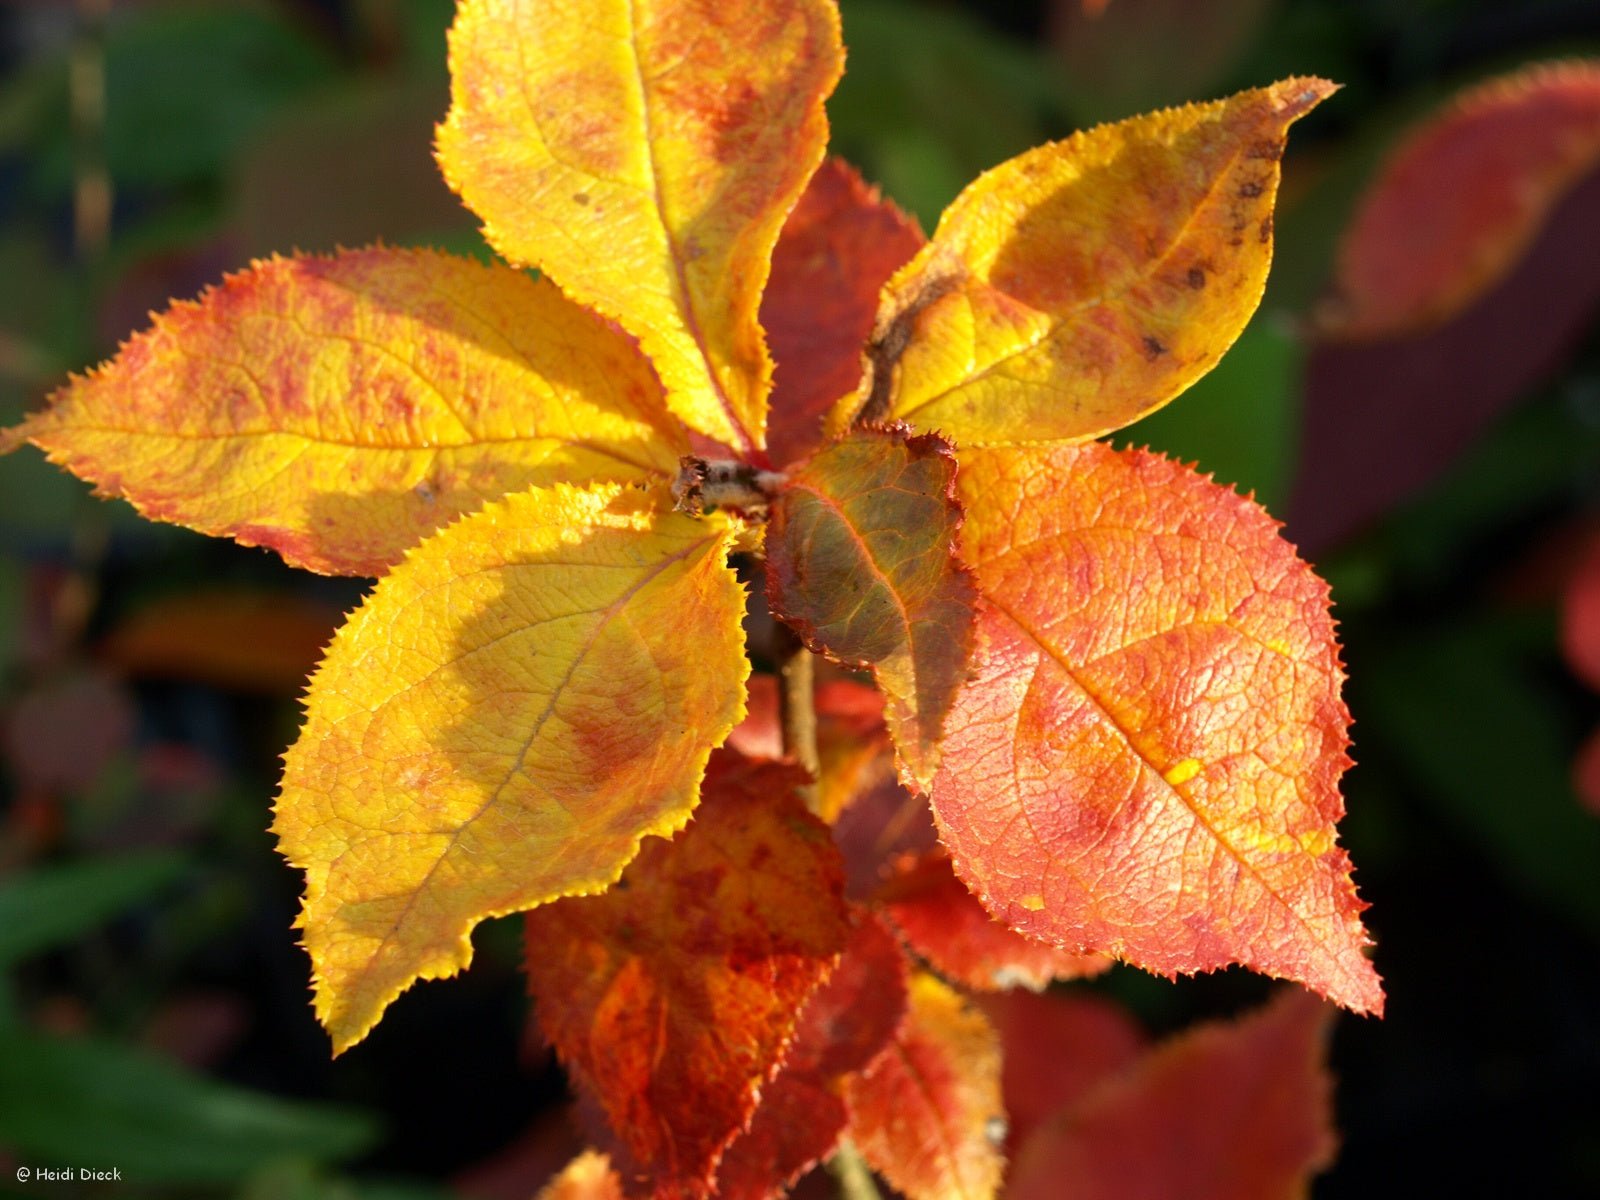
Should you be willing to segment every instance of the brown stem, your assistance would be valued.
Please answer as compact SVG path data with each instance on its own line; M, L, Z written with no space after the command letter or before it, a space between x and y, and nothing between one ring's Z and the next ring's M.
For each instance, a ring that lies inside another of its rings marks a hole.
M783 751L811 774L812 782L801 790L807 806L815 812L819 801L820 760L817 736L817 720L814 697L815 657L783 621L774 620L773 652L779 671L779 711Z

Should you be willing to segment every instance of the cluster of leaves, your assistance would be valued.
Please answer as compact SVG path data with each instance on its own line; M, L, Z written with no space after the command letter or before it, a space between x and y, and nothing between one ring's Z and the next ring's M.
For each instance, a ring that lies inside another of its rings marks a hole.
M1173 461L1094 441L1169 401L1215 364L1260 302L1286 128L1332 89L1306 78L1095 129L1003 162L961 193L929 240L825 150L825 100L842 68L837 14L826 0L768 0L730 12L688 0L570 12L466 0L451 34L452 108L437 137L443 171L510 266L383 248L260 262L194 303L181 303L0 442L29 443L149 516L263 546L312 571L382 576L315 673L273 824L285 855L307 875L302 923L321 1017L339 1052L363 1038L402 989L466 966L479 920L529 909L527 966L545 1035L611 1125L622 1179L668 1193L769 1194L848 1137L910 1195L992 1194L998 1181L999 1044L990 1021L938 976L983 990L1094 973L1112 956L1168 975L1243 963L1368 1013L1382 1006L1345 854L1334 842L1348 721L1326 590L1256 505ZM747 713L746 597L731 554L762 560L770 609L813 650L876 679L883 719L857 694L840 708L820 774L723 746ZM877 794L925 798L942 848L888 860L837 835ZM1105 1112L1030 1155L1072 1162ZM1305 1043L1314 1010L1285 1004L1267 1025ZM1290 1175L1326 1159L1325 1135L1293 1137Z

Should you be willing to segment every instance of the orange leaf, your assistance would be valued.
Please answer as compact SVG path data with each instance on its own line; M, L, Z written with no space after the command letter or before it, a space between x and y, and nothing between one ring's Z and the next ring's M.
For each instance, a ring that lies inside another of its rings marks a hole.
M938 430L962 447L1088 439L1121 427L1172 399L1213 366L1238 335L1259 303L1271 255L1272 215L1287 127L1335 89L1323 79L1292 79L1216 102L1172 109L1101 127L1029 151L979 176L945 212L930 244L887 285L861 391L835 411L829 423L836 429L860 409L860 420L907 419L923 430Z
M1004 1118L1000 1094L1000 1050L995 1031L983 1014L936 977L920 972L912 978L907 1021L893 1044L864 1074L850 1078L846 1093L851 1115L849 1134L869 1164L911 1200L981 1200L995 1195L1004 1165L997 1146L1003 1140Z
M761 445L772 366L756 315L783 220L823 156L828 133L823 104L843 69L837 11L829 0L757 0L731 5L708 0L590 0L525 4L509 0L462 0L451 34L452 107L438 131L438 157L448 182L484 221L486 238L511 262L539 267L572 298L618 320L637 336L665 382L673 410L694 429L744 452Z
M985 995L980 1002L999 1033L1003 1054L1002 1089L1008 1120L1008 1145L1021 1146L1037 1125L1088 1093L1091 1088L1136 1061L1148 1039L1126 1010L1102 997L1084 991L1064 989L1043 993L1016 990Z
M630 1161L623 1173L648 1175L658 1195L705 1195L724 1148L749 1122L763 1087L779 1068L801 1005L832 969L849 933L840 860L824 825L805 811L796 791L806 776L795 766L746 760L725 752L714 757L695 819L671 842L648 842L610 893L549 904L527 916L527 966L541 1026L572 1074L599 1102Z
M1330 1010L1303 992L1288 990L1259 1011L1236 1022L1200 1025L1150 1053L1131 1071L1106 1083L1036 1131L1019 1153L1008 1188L1007 1200L1166 1200L1180 1194L1190 1200L1274 1200L1307 1195L1311 1177L1332 1161L1337 1143L1331 1127L1331 1080L1325 1067Z
M970 517L963 542L983 599L971 674L951 716L932 807L960 875L993 913L1020 932L1073 949L1097 949L1160 973L1203 971L1234 963L1302 982L1356 1011L1379 1013L1384 998L1365 946L1348 856L1335 842L1349 720L1327 590L1255 504L1159 456L1093 444L965 455L959 483Z
M860 429L822 448L789 474L788 482L772 506L766 539L768 596L773 612L795 627L808 646L852 667L871 667L885 698L885 717L907 778L925 792L936 768L940 733L965 667L971 644L973 585L954 553L962 515L954 497L955 461L948 444L935 435L908 436L904 426Z
M836 157L823 163L785 224L773 256L772 273L761 303L760 318L776 362L767 441L773 461L781 467L814 448L821 439L822 419L834 401L855 391L861 376L862 348L872 331L880 289L894 272L916 254L926 240L914 221L865 183L851 165Z
M1423 123L1392 153L1364 197L1341 243L1327 328L1338 336L1364 338L1394 336L1437 324L1460 312L1510 271L1562 196L1600 162L1600 59L1534 66L1475 88Z
M833 975L814 993L801 1012L783 1068L763 1092L749 1129L731 1144L718 1169L716 1193L721 1200L761 1200L785 1188L834 1149L849 1119L842 1095L844 1077L868 1067L887 1047L900 1027L907 1008L906 959L893 935L869 911L857 910L855 928Z
M561 484L498 502L429 539L384 579L338 634L309 689L305 727L288 754L274 828L285 856L308 874L301 924L315 970L316 1010L340 1052L361 1039L393 999L416 979L451 975L471 961L470 931L478 920L609 887L646 835L670 835L688 819L709 754L742 715L744 594L724 559L733 534L726 522L663 514L662 496L613 484L578 490Z
M303 686L338 624L337 611L287 594L225 590L198 590L168 595L141 609L115 627L98 648L101 659L131 675L194 680L230 690L295 693Z
M258 262L193 303L178 302L104 366L58 391L53 404L0 436L0 453L29 440L105 494L125 497L145 516L272 548L293 564L328 573L379 574L427 534L502 494L559 481L634 480L675 473L683 435L661 405L660 385L630 339L563 298L552 286L507 269L430 252L377 249Z
M605 1154L592 1150L586 1150L575 1158L537 1194L536 1200L623 1200L621 1182Z
M1099 954L1078 954L1025 937L993 918L954 873L947 854L936 851L900 864L876 896L909 945L946 978L976 991L1003 990L1019 986L1038 990L1055 979L1086 978L1109 968L1111 960Z

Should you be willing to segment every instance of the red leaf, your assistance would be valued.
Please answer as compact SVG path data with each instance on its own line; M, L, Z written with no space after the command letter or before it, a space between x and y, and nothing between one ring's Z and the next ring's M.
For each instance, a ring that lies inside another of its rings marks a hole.
M1600 60L1538 65L1468 91L1422 125L1393 152L1354 217L1341 245L1335 287L1337 299L1327 323L1341 337L1386 337L1430 326L1460 311L1511 269L1560 197L1600 161Z
M912 979L908 1019L892 1046L863 1074L852 1078L848 1084L849 1134L869 1164L912 1200L978 1200L995 1195L1003 1166L998 1147L1005 1133L1000 1093L1000 1048L994 1029L981 1012L932 975L920 973Z
M762 1087L778 1068L802 1002L830 971L849 934L839 857L822 823L805 812L794 791L805 776L790 765L745 761L725 751L714 755L693 821L671 842L650 839L608 894L557 901L530 912L527 919L528 970L542 1028L577 1082L598 1100L628 1161L618 1169L650 1177L659 1195L704 1195L725 1146L748 1124Z
M1306 1195L1310 1177L1331 1162L1337 1145L1330 1123L1331 1082L1325 1062L1330 1009L1303 992L1289 991L1241 1021L1199 1026L1150 1053L1131 1071L1107 1082L1036 1130L1017 1157L1007 1194L1008 1200L1167 1200L1180 1194L1188 1200L1273 1200Z
M1357 1011L1380 1012L1382 988L1368 959L1348 856L1335 840L1349 719L1327 591L1259 507L1168 459L1093 443L1020 452L964 454L960 482L970 519L962 542L984 600L970 676L951 715L932 807L959 874L992 912L1018 931L1073 949L1100 950L1162 974L1208 970L1234 963L1301 981Z
M852 667L871 667L885 698L885 717L899 754L904 779L925 791L931 781L944 721L964 671L971 641L973 584L954 552L962 516L954 497L955 461L949 444L934 434L911 436L904 425L859 429L819 450L793 471L772 507L766 540L768 597L774 613L792 624L810 647Z
M1366 343L1330 343L1314 347L1306 364L1306 389L1299 458L1287 524L1295 542L1311 552L1333 545L1436 478L1502 414L1560 368L1578 344L1600 304L1600 223L1592 215L1600 206L1600 174L1581 184L1552 214L1542 235L1507 279L1468 310L1445 325L1410 338Z
M1003 990L1018 986L1039 990L1052 980L1090 977L1110 967L1111 960L1100 954L1077 954L1020 935L992 917L956 876L946 853L936 851L902 863L880 890L877 897L910 946L946 978L975 990Z
M1080 991L1064 990L1042 993L1016 990L982 997L982 1005L999 1033L1003 1054L1002 1089L1008 1120L1008 1146L1019 1147L1039 1123L1087 1094L1090 1089L1137 1059L1148 1039L1126 1010L1099 996Z
M716 1194L722 1200L760 1200L787 1186L834 1149L849 1117L841 1094L844 1076L867 1068L891 1042L905 1015L907 994L906 959L893 935L870 913L858 909L857 926L834 974L815 992L802 1010L784 1067L765 1090L748 1131L732 1143L719 1168Z
M892 273L914 255L925 240L914 220L884 199L845 161L833 157L820 166L785 225L773 256L772 272L761 303L760 318L776 363L767 434L769 452L776 465L783 466L815 447L821 437L822 419L834 401L855 389L861 376L861 350L872 330L880 290Z

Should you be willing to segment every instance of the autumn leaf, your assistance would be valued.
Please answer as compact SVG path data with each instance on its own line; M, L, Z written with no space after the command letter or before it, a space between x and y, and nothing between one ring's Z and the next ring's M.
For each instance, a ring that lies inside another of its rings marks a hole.
M452 526L417 548L377 588L336 637L308 692L306 725L288 753L274 827L282 853L308 876L301 925L314 968L317 1012L339 1052L363 1038L389 1002L416 979L448 976L471 961L470 929L481 919L609 887L646 835L670 835L688 819L709 753L740 717L747 664L739 628L745 597L724 559L732 531L722 518L697 521L664 512L660 495L608 484L581 490L563 485L515 495Z
M1340 244L1332 301L1322 314L1324 332L1343 338L1394 337L1436 325L1461 311L1511 270L1558 201L1600 162L1600 59L1536 65L1475 87L1426 120L1395 149L1364 196Z
M885 717L907 779L925 792L933 775L944 721L963 673L971 642L973 586L954 552L962 514L954 499L955 460L948 443L935 435L909 436L905 427L863 428L826 446L793 469L771 509L766 538L768 598L773 612L794 627L809 647L852 667L870 667L886 698Z
M724 1148L749 1122L763 1088L779 1068L801 1005L832 969L849 936L839 857L823 824L806 812L797 792L805 773L787 764L752 762L724 752L714 757L694 820L671 842L649 841L610 893L549 904L527 916L527 968L541 1026L570 1072L598 1100L629 1159L622 1173L643 1172L659 1195L705 1195Z
M836 158L823 162L789 216L773 254L771 277L761 301L760 318L776 363L767 437L773 463L785 466L814 448L821 441L823 419L832 403L855 390L862 374L862 348L872 330L880 289L894 272L914 256L925 240L916 223L864 182L850 165Z
M981 175L947 208L930 243L888 284L878 315L861 392L833 411L830 425L899 418L944 434L962 448L1095 438L1131 422L1172 399L1213 366L1239 333L1259 303L1271 256L1272 215L1287 127L1335 90L1323 79L1292 79L1213 103L1182 107L1103 126L1027 152Z
M756 0L731 6L708 0L567 0L529 5L510 0L462 0L449 38L453 105L438 132L438 157L447 180L484 223L487 240L511 263L537 266L575 300L617 320L639 339L667 387L669 404L691 428L745 453L762 446L772 369L757 311L781 226L823 156L828 130L822 103L843 72L838 13L828 0Z
M1020 935L990 915L955 874L946 853L935 851L899 864L874 897L911 947L948 980L978 991L1001 990L1017 987L1041 989L1053 980L1091 977L1109 968L1111 960L1100 954L1078 954Z
M380 574L425 536L485 502L528 487L566 481L639 480L672 474L687 443L661 403L660 384L630 339L562 297L554 287L511 270L430 252L376 249L259 262L192 303L179 302L124 346L115 360L60 389L50 407L0 435L0 453L28 441L105 494L127 498L143 515L274 549L293 565L335 574Z
M907 1008L907 962L894 936L870 911L856 910L854 927L834 974L810 997L802 1010L782 1070L765 1089L748 1130L731 1144L718 1169L716 1193L721 1200L763 1200L784 1188L833 1151L850 1118L843 1097L845 1078L870 1066L886 1049L899 1030Z
M1166 1200L1180 1194L1193 1200L1274 1200L1307 1195L1311 1178L1331 1162L1337 1145L1331 1126L1331 1082L1325 1065L1331 1010L1303 992L1287 991L1259 1011L1234 1022L1200 1025L1151 1052L1129 1071L1111 1079L1037 1129L1019 1153L1008 1183L1007 1200Z
M1102 996L1078 989L1058 989L1041 993L1019 990L984 995L979 1002L998 1032L1002 1049L1002 1091L1008 1122L1008 1147L1021 1146L1038 1124L1087 1095L1091 1089L1135 1062L1146 1047L1147 1037L1126 1009Z
M1209 970L1233 963L1303 983L1356 1011L1379 1013L1384 998L1365 946L1348 855L1335 843L1349 719L1327 590L1255 504L1157 455L1090 445L965 454L959 484L970 517L962 541L982 597L971 675L951 715L931 804L960 876L995 915L1020 932L1071 949L1099 950L1161 974Z
M907 1020L897 1038L865 1073L851 1078L846 1091L851 1115L849 1135L869 1164L911 1200L984 1200L996 1194L1004 1164L998 1149L1005 1132L1000 1093L1000 1051L994 1029L982 1013L936 977L919 971L911 980Z

